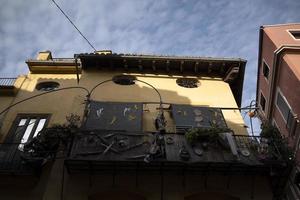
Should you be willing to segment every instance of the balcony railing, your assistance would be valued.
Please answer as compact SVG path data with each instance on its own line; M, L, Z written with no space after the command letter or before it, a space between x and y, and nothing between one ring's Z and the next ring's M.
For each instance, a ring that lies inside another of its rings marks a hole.
M186 170L189 172L202 172L206 170L213 170L216 172L224 172L229 171L233 173L243 172L264 173L268 171L271 166L272 169L285 167L285 160L278 147L269 139L257 136L237 135L231 135L231 133L227 133L232 139L220 136L212 140L197 141L192 144L188 142L185 136L181 134L162 134L147 132L137 132L117 131L97 130L89 131L78 130L71 145L66 145L70 148L65 163L70 173L74 172L91 171L102 173L114 169L127 172L137 170L135 169L150 171L163 170L168 172ZM41 168L44 159L40 151L37 148L35 154L20 151L20 144L16 143L5 143L0 145L0 173L29 174L37 173Z
M41 162L28 162L28 160L24 159L22 155L23 152L19 150L20 143L1 143L0 146L0 174L21 175L37 175L39 172L41 164Z
M115 169L119 171L140 168L139 170L165 170L169 172L173 170L182 170L183 168L188 171L199 171L216 169L214 171L230 171L234 168L236 172L246 171L250 173L251 169L255 173L266 172L271 167L283 167L285 162L276 145L267 139L258 136L236 135L231 136L234 144L232 148L228 141L219 138L213 142L198 142L192 145L187 142L184 135L176 134L164 134L161 139L157 140L157 135L150 133L136 133L100 131L87 132L75 136L70 152L69 156L66 162L67 167L70 172L78 173L82 171L89 171L100 172ZM159 143L164 144L159 147Z
M17 79L18 78L0 78L0 87L13 87Z

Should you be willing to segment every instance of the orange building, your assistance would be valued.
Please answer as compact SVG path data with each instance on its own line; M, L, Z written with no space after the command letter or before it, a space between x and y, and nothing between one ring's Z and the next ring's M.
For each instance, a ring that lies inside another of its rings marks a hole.
M298 163L300 160L299 148L300 130L300 124L299 120L300 112L300 40L300 24L285 24L281 25L261 26L260 31L258 65L257 92L257 97L260 114L262 120L273 124L289 141L289 145L294 149ZM290 199L299 198L300 190L300 183L298 172L299 170L297 166L292 176L290 181L293 186L293 193L298 197L290 197Z

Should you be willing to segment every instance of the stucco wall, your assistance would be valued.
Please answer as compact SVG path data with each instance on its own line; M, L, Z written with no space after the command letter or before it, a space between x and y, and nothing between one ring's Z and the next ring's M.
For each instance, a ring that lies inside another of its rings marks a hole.
M204 78L199 78L200 86L197 88L184 88L177 85L176 82L177 77L171 76L145 75L143 74L135 74L138 79L151 84L160 92L163 102L170 103L183 104L199 106L220 107L234 108L238 107L228 83L218 79ZM77 114L83 117L84 105L87 93L81 89L71 89L56 92L32 99L16 106L10 110L7 114L3 128L3 134L8 133L13 121L18 113L49 113L51 116L49 125L66 123L65 117L71 113ZM47 74L29 74L19 91L14 101L17 102L24 99L42 93L35 89L37 83L45 81L54 81L59 83L61 88L76 86L80 86L90 90L96 85L102 81L107 80L120 73L116 72L89 71L82 74L79 85L77 85L76 75L72 74L57 74L53 75ZM102 101L125 102L159 102L158 94L150 87L143 83L138 82L134 85L128 86L124 86L118 85L112 82L108 82L98 87L91 96L91 100ZM238 134L246 134L247 132L244 126L244 122L238 110L223 110L223 112L227 125ZM157 110L155 106L149 106L149 112L144 115L144 129L149 131L154 130L153 121L157 114ZM166 114L168 126L171 130L174 125L173 120Z
M258 97L260 102L260 96L261 92L262 92L266 100L265 112L261 111L262 115L266 118L267 117L266 115L268 111L269 97L269 92L272 78L273 74L272 75L273 65L273 57L274 57L273 53L276 49L276 46L265 32L263 32L263 37L262 42L263 40L262 48L260 65L259 78L258 76L259 80L258 91L257 91L259 96ZM263 71L263 60L268 65L269 69L269 77L267 80L264 76Z
M151 84L161 93L163 102L170 103L215 107L238 108L229 85L225 82L219 79L215 79L204 77L199 78L200 86L197 88L190 89L181 87L176 84L177 76L163 76L147 74L133 74L140 80L145 81ZM110 190L117 193L119 189L129 191L138 192L149 199L159 199L161 188L161 176L157 175L140 175L137 187L135 175L117 175L115 178L115 184L112 186L112 175L100 176L93 175L91 179L90 175L70 176L65 172L65 180L63 188L63 194L65 199L70 199L87 200L89 195L93 195ZM3 128L3 140L8 132L14 120L19 113L47 113L51 114L49 126L56 124L61 124L66 122L65 117L71 113L77 114L83 117L86 96L86 92L81 89L71 89L56 92L32 99L10 109L5 118L5 122ZM242 199L251 199L251 176L232 177L229 188L227 188L228 176L212 177L207 179L207 187L204 186L204 176L185 176L186 182L184 187L182 183L182 176L166 176L164 179L164 199L183 199L185 196L203 191L209 191L226 193L240 197ZM77 85L76 74L29 74L22 84L16 97L13 101L14 103L24 99L42 93L35 89L37 83L45 81L54 81L59 83L61 88L76 86L87 88L89 90L102 81L107 80L121 73L115 72L93 71L85 71L81 74L79 86ZM63 160L57 160L53 168L49 167L49 173L44 171L43 176L39 179L39 183L32 188L19 188L17 195L12 188L0 189L0 193L7 199L19 199L23 197L30 199L56 199L60 198L62 187ZM158 96L152 88L142 83L138 82L134 85L128 86L121 86L111 82L109 82L98 87L92 95L90 99L98 101L133 102L159 102ZM237 134L247 134L246 128L244 128L244 122L238 110L222 110L227 124ZM257 199L271 199L271 192L265 177L259 177L255 182L255 188L254 193ZM144 114L143 124L144 130L149 131L154 130L154 125L153 121L157 113L157 105L152 105L148 105L149 112ZM169 130L173 129L174 123L167 110L166 115ZM8 105L1 102L0 104L2 109Z

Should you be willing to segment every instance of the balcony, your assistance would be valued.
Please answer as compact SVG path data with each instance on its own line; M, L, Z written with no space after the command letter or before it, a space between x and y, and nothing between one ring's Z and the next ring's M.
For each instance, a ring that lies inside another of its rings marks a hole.
M23 152L19 150L20 145L23 145L19 143L3 143L1 144L0 145L0 174L5 175L32 175L34 176L39 174L41 168L42 162L39 160L32 160L30 161L24 158L23 153Z
M15 84L15 83L17 79L18 78L0 78L0 95L14 95L16 91Z
M69 155L65 162L67 169L70 173L116 173L127 173L139 171L153 173L157 172L172 173L184 172L187 173L207 173L207 172L223 174L269 174L272 167L273 172L280 171L286 167L286 163L283 158L277 147L265 138L256 136L236 135L229 133L219 134L215 141L204 140L191 143L187 141L186 136L179 134L168 134L116 131L103 131L83 131L79 134L75 136Z
M0 78L0 87L13 87L15 83L15 81L18 79L16 78Z

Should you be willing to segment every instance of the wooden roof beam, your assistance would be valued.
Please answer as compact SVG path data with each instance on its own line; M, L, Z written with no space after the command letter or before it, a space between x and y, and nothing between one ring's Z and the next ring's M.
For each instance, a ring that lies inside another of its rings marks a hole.
M126 58L125 60L124 58L123 62L125 70L128 70L128 66Z
M223 80L226 82L231 82L237 78L239 74L239 67L231 67L230 71L229 69L226 75Z
M209 62L208 69L208 73L209 75L212 71L212 62Z
M198 73L199 63L200 62L195 62L194 67L194 72L197 73Z
M138 60L138 66L140 71L144 70L143 69L142 60Z
M226 66L225 62L223 62L220 68L220 72L223 73L225 72L225 68Z
M169 65L170 67L170 61L168 59L166 62L166 71L169 72L170 70Z
M184 61L181 61L180 64L180 71L182 74L183 70L184 66L183 68Z
M156 62L154 59L152 62L152 67L153 71L156 71L156 64L155 66Z
M113 70L114 69L114 65L112 60L109 61L110 66L111 67L109 68Z

